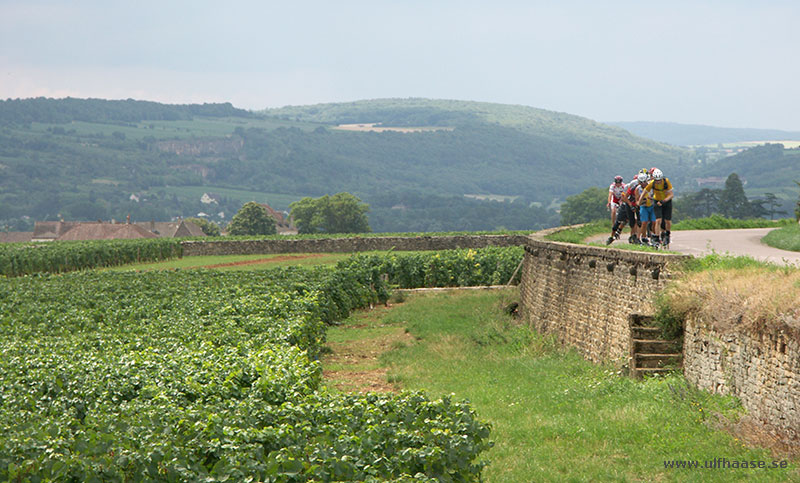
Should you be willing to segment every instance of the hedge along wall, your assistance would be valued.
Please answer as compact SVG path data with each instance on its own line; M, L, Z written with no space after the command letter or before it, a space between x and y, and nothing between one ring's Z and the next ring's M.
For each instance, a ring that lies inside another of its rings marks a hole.
M649 314L654 312L651 300L654 293L663 288L670 276L670 267L689 257L681 255L639 252L543 240L546 231L528 237L525 246L525 253L520 286L522 318L541 332L555 334L562 343L576 347L586 358L595 362L612 361L621 364L628 362L630 337L629 318L630 313Z
M466 248L483 248L491 246L520 246L525 244L528 236L520 235L456 235L450 236L386 237L360 237L356 236L344 238L244 240L198 241L182 241L183 256L210 255L267 254L294 253L342 253L389 250L408 251L440 250Z
M698 387L714 393L734 395L740 399L744 408L759 421L779 430L781 434L795 440L800 439L800 336L797 329L798 321L790 321L785 328L769 327L760 332L734 329L723 331L706 322L691 319L686 322L684 338L684 372L687 379Z

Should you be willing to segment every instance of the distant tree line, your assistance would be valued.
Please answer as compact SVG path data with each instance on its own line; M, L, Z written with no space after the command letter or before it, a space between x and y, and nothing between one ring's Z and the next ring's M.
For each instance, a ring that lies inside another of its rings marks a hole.
M33 122L48 123L66 123L72 121L81 121L98 123L117 122L139 122L147 120L158 120L165 121L188 120L196 116L211 117L240 117L251 118L256 115L248 111L235 108L229 103L177 105L170 105L147 101L127 100L79 99L72 98L56 99L40 97L41 98L0 100L0 124L25 124Z
M513 201L492 201L471 199L463 196L446 196L412 192L393 192L370 196L366 199L370 204L369 222L375 232L399 232L403 231L422 232L454 231L537 230L558 225L559 217L557 211L538 206L529 199L521 196Z
M674 204L676 213L675 219L692 218L702 218L717 214L734 219L745 219L767 217L773 219L776 214L786 214L785 210L779 210L781 203L773 193L766 193L764 198L749 200L744 191L742 182L737 173L732 173L727 177L724 189L711 189L705 188L697 192L687 193L677 197Z

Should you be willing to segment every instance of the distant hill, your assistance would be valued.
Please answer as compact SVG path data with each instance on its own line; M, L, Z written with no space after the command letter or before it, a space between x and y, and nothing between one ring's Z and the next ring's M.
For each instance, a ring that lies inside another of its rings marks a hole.
M798 191L794 180L800 181L800 149L785 149L781 144L766 144L768 145L754 147L736 155L724 158L716 162L700 168L694 171L696 178L711 177L723 178L734 172L746 183L745 188L749 191L767 191L787 193L790 197L796 200Z
M632 135L625 130L572 115L523 106L422 99L392 99L281 108L258 112L243 111L229 104L171 105L135 100L39 99L0 101L0 224L15 225L20 219L124 219L129 213L135 221L165 220L177 216L194 216L201 212L225 221L247 200L266 202L281 210L298 198L349 191L375 206L375 223L397 230L403 226L449 229L538 228L555 222L554 205L590 186L607 186L615 174L631 176L641 167L659 165L678 183L689 171L692 157L689 151ZM465 200L463 195L511 200L515 203ZM200 202L202 193L215 193L212 205ZM355 124L355 130L340 130L339 124ZM393 129L376 133L370 126Z
M681 151L652 140L635 136L623 129L574 115L526 106L455 100L439 100L419 98L402 99L382 99L277 108L261 111L267 116L290 120L331 124L377 123L386 126L408 127L421 126L438 126L493 125L512 128L525 133L566 141L595 140L617 144L633 150L651 153L656 156L680 156Z
M699 125L658 122L612 122L608 124L622 128L638 136L677 146L687 146L716 145L722 143L735 143L753 141L777 141L800 140L800 132L796 132L777 130L738 128L727 128Z
M688 163L691 156L686 150L638 137L622 129L577 116L524 106L461 101L411 98L407 99L384 99L271 109L261 112L267 117L289 121L322 123L331 126L350 124L403 127L448 127L454 130L405 134L385 133L382 140L375 132L349 134L348 147L367 140L379 151L360 154L369 157L371 166L379 167L396 183L417 171L419 178L413 183L441 192L456 194L481 194L524 195L543 202L573 194L575 185L581 189L594 185L603 185L616 174L633 173L643 166L660 165L672 170ZM412 155L425 164L409 172L403 160ZM340 160L345 163L353 162L353 156L347 155ZM430 148L421 158L418 151L426 146ZM389 176L395 169L401 170L398 176ZM383 180L376 179L377 186L383 189Z
M33 122L46 123L66 123L74 121L81 121L97 123L116 122L138 122L148 120L173 121L182 120L192 120L195 116L214 117L240 117L249 118L254 116L248 111L235 108L229 103L193 105L171 105L130 99L126 100L83 99L67 98L63 99L33 98L0 100L0 124L16 124Z

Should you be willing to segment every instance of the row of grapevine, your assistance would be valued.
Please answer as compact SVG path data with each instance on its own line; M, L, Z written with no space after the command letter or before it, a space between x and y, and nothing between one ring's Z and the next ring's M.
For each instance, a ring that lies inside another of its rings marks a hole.
M520 272L516 270L523 258L523 247L489 247L481 249L463 249L405 254L373 255L357 255L338 263L338 268L346 270L367 268L375 272L387 274L389 283L402 288L473 286L488 285L498 285L519 282Z
M321 389L321 366L316 359L324 339L326 324L347 315L351 309L386 300L387 292L376 266L342 268L286 269L251 272L223 272L205 271L49 274L0 280L0 481L299 481L433 479L440 481L477 481L483 464L477 458L488 446L488 427L478 419L468 404L411 393L396 395L335 395Z
M182 248L179 241L174 239L158 238L159 239L127 240L65 241L64 242L0 244L0 274L8 277L41 273L58 273L138 262L163 260L182 256Z

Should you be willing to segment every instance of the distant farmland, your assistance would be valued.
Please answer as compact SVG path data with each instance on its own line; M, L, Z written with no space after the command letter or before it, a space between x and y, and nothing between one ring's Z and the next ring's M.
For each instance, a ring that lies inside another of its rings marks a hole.
M787 140L783 141L753 141L738 143L743 146L750 147L762 145L767 144L782 144L787 149L792 149L800 147L800 141L796 140Z
M422 127L399 127L381 126L374 123L364 123L360 124L340 124L332 129L349 131L376 132L382 132L391 131L407 133L418 132L449 131L454 131L453 127L424 126Z

